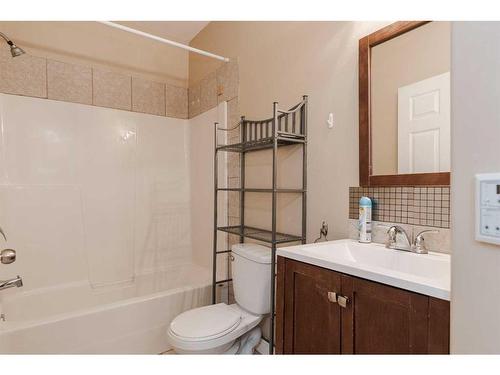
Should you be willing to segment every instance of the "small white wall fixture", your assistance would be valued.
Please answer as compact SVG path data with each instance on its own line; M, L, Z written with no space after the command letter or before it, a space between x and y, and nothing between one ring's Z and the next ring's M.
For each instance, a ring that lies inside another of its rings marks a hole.
M475 179L476 181L476 216L476 227L475 236L478 241L500 245L500 173L489 173L485 174L477 174Z

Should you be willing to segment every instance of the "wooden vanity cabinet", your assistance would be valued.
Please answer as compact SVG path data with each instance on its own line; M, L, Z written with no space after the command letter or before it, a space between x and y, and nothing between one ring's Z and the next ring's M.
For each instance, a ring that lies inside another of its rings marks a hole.
M276 327L276 352L283 354L449 354L449 302L435 298L359 278L278 256ZM344 308L344 299L336 301L333 292L338 298L346 297L347 301Z

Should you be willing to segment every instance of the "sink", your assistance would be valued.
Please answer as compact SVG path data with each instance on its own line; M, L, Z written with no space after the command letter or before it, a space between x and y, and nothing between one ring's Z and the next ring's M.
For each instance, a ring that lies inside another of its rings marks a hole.
M333 241L312 244L277 248L277 255L311 264L374 281L438 298L448 300L450 299L450 255L439 253L418 254L385 248L384 245L372 243L368 244L360 243L354 240L347 239L343 240Z

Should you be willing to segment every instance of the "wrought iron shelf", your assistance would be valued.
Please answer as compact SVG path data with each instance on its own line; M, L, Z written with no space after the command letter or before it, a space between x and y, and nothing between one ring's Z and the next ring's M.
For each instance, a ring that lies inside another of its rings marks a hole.
M265 188L217 188L218 191L237 192L263 193L273 193L273 189ZM288 189L284 188L286 189L276 189L276 193L304 193L307 191L304 189Z
M228 233L249 238L261 241L268 243L273 243L272 237L274 233L270 230L246 226L235 225L237 226L232 226L218 227L217 229ZM274 243L277 244L292 242L302 241L304 237L300 236L276 232L276 239Z
M308 101L307 96L303 96L302 101L289 110L280 110L277 102L273 102L273 115L270 119L250 120L244 117L233 127L219 128L218 123L214 123L214 211L212 275L212 303L216 304L216 286L230 281L230 279L222 280L217 280L218 255L227 255L232 250L218 248L218 235L219 231L231 234L239 237L239 242L243 243L248 239L254 239L268 244L271 260L270 269L271 273L270 292L269 354L274 354L274 345L275 289L275 282L276 250L279 244L306 243L307 181L307 111ZM296 167L302 170L302 184L297 189L278 188L278 147L298 145L302 152L302 165ZM250 188L245 185L245 167L246 153L266 149L271 151L269 155L272 159L272 188ZM277 232L277 203L279 193L297 194L301 196L301 235L296 235ZM271 224L272 230L263 229L245 225L246 193L268 193L272 199L271 206ZM238 225L226 226L218 226L218 201L221 191L232 192L238 192L240 197L239 206L240 221ZM239 172L240 180L239 187L219 187L218 183L219 175L219 157L222 152L230 152L239 153ZM238 132L240 143L230 144L220 144L218 134L230 135L232 131Z
M222 151L242 153L261 150L266 149L272 149L274 145L274 137L268 137L255 140L233 144L225 145L221 145L216 148L217 151ZM286 146L291 145L301 144L305 143L305 137L302 135L284 132L278 132L278 136L276 138L278 147Z

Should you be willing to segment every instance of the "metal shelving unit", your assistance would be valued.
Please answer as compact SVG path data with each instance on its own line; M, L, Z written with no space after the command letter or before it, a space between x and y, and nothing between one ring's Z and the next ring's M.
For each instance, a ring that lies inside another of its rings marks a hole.
M214 184L214 225L212 302L216 303L216 285L232 281L232 279L217 280L217 255L230 253L231 249L217 251L217 233L221 231L239 236L241 244L248 238L268 243L271 251L271 305L269 341L269 354L274 354L275 289L276 275L276 245L295 242L305 243L306 239L307 179L307 113L308 97L304 95L302 101L289 110L279 110L277 101L273 103L273 117L263 120L247 120L243 116L235 127L227 129L221 129L215 124ZM277 187L277 158L278 148L292 145L302 145L302 187L295 189L281 189ZM272 188L249 188L245 186L245 153L272 149ZM299 235L277 232L277 194L300 194L302 198L302 229ZM245 225L245 193L265 193L272 194L272 205L271 209L272 221L271 229L258 228ZM234 152L240 154L240 188L232 188L218 187L218 156L220 152ZM240 224L231 226L218 226L218 198L219 192L239 192L240 198ZM227 131L240 128L240 143L222 145L218 145L218 131Z

